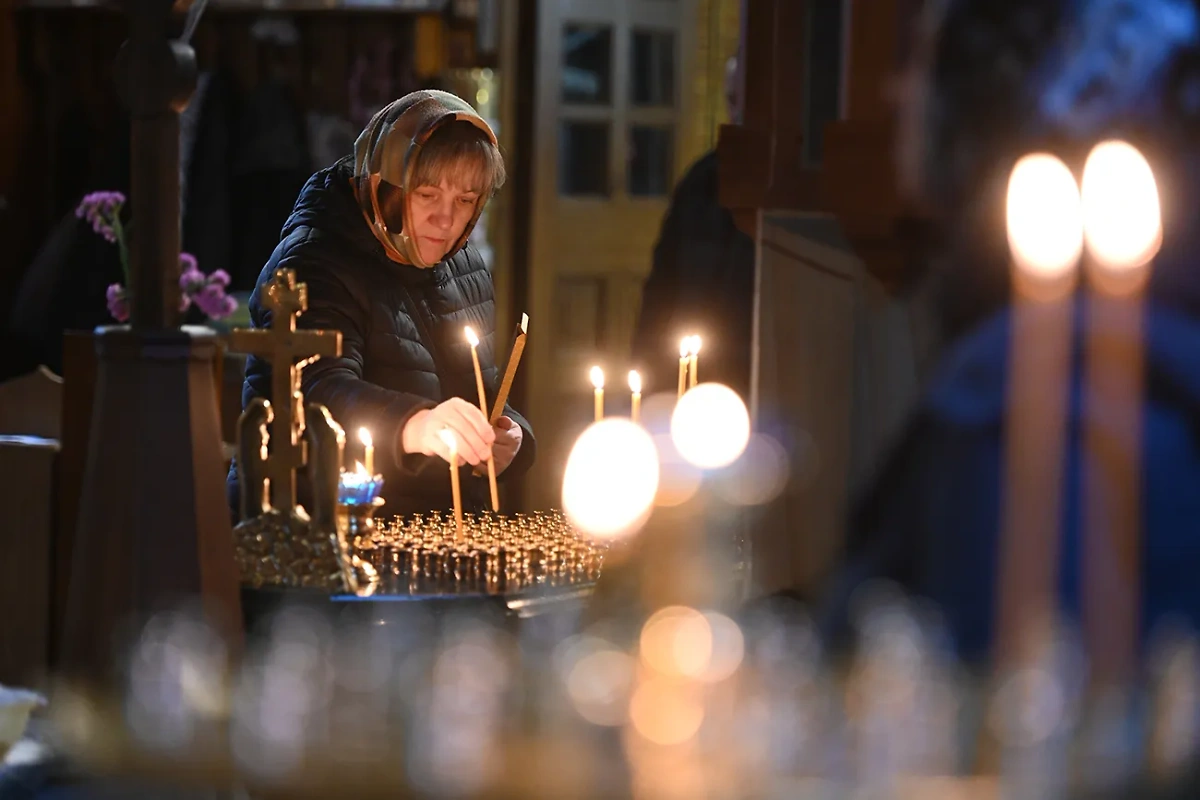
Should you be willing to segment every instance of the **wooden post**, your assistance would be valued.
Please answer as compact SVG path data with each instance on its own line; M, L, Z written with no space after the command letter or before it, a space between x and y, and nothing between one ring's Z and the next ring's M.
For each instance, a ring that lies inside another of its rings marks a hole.
M185 0L126 0L130 36L117 58L116 71L120 90L132 116L131 205L137 218L132 245L132 325L98 328L96 390L72 561L61 662L66 675L104 684L115 676L120 652L114 633L171 603L199 597L206 611L232 634L240 632L239 586L233 551L231 515L225 495L221 436L212 365L217 349L215 332L205 328L178 329L180 214L179 185L179 115L195 89L196 71L193 49L169 38L190 3Z

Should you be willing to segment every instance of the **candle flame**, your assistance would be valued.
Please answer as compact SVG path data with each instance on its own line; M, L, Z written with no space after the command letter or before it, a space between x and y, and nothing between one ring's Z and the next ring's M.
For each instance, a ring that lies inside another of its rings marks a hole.
M1100 265L1116 271L1134 270L1152 260L1161 246L1162 236L1160 199L1153 171L1141 152L1129 143L1121 141L1108 141L1098 144L1089 155L1082 176L1082 199L1085 236L1090 252Z
M521 322L520 326L522 333L527 333L527 330L529 318L527 313L523 313Z
M464 329L465 336L472 347L476 347L479 345L480 341L476 334L471 326L466 326Z
M636 370L629 371L628 379L630 390L634 393L640 394L642 390L642 383L640 375Z
M1067 165L1055 156L1045 153L1035 153L1022 157L1014 167L1009 179L1007 199L1007 235L1015 266L1020 272L1033 278L1052 281L1069 275L1078 263L1082 251L1083 227L1079 188Z
M368 476L368 473L366 469L364 464L360 461L355 461L355 473L361 476Z
M373 439L369 430L363 426L358 431L358 436L360 441L365 447L373 447Z
M687 336L681 340L680 349L680 358L685 358L690 355L691 336Z
M456 451L457 447L457 442L453 431L448 428L444 428L439 431L438 435L442 440L452 451Z
M697 355L701 348L701 337L698 335L689 336L689 355Z
M590 379L593 385L597 389L603 389L605 379L603 371L599 366L592 366L590 373Z

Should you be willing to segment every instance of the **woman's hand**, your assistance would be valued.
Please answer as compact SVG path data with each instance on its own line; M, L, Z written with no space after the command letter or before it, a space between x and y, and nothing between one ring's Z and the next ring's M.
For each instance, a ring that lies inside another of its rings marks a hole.
M405 453L438 456L449 462L450 458L449 448L439 434L444 429L449 429L455 436L458 457L468 464L475 465L486 462L491 455L493 444L497 439L496 433L478 407L461 398L453 397L434 408L418 411L408 421L401 432L401 446ZM517 448L521 438L518 430Z
M523 431L512 419L506 416L501 416L493 428L494 442L492 449L497 474L501 473L511 464L520 448L523 440Z

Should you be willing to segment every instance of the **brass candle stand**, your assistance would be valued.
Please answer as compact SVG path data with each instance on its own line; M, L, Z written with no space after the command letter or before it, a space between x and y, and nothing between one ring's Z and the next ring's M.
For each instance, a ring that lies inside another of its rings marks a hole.
M375 517L376 511L384 505L384 500L378 497L369 503L339 504L337 510L336 535L339 556L338 560L346 590L360 596L369 596L375 593L379 586L379 574L376 567L356 554L354 545L355 541L371 541L377 536L378 529Z
M388 593L420 595L433 594L512 594L541 587L568 587L597 581L607 547L574 531L560 512L509 515L465 514L461 536L452 515L435 512L388 520L369 535L361 535L352 543L359 558L375 567Z

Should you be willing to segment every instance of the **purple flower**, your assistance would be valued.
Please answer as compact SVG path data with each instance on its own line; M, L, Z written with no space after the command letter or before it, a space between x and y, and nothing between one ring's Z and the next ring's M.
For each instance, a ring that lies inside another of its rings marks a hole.
M179 284L185 295L195 294L202 290L208 281L207 276L197 268L182 272L179 279Z
M107 306L111 316L119 322L126 322L130 315L127 292L123 286L118 283L114 283L106 289Z
M116 226L119 220L120 211L127 199L122 193L101 191L86 195L81 201L75 212L78 218L85 219L91 224L93 231L102 236L109 242L116 243L117 239Z
M236 300L225 294L224 287L218 283L210 282L199 292L193 296L193 301L206 315L213 319L222 319L233 313L237 306Z
M197 260L194 255L186 252L180 252L179 256L180 268L182 273L194 272L199 271Z

